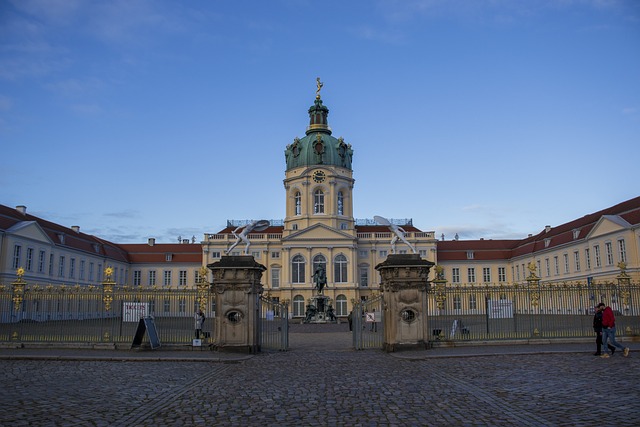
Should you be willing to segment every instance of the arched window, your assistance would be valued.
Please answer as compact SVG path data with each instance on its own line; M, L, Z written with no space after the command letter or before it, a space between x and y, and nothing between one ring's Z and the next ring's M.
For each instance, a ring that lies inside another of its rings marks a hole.
M319 189L314 192L314 214L317 214L324 213L324 194L322 190Z
M336 303L335 312L336 316L348 316L347 300L346 296L342 294L341 294L336 297Z
M295 215L301 215L301 196L300 192L296 192L294 197L295 201Z
M293 299L293 304L292 302L293 310L293 317L300 317L304 316L305 310L305 302L304 297L300 295L296 295Z
M292 283L305 283L305 260L301 255L297 255L293 257L291 262L292 280L291 278Z
M339 215L343 215L344 213L344 199L342 191L339 191L337 197L337 214Z
M347 282L347 259L344 255L340 254L335 257L334 262L334 283L342 283Z

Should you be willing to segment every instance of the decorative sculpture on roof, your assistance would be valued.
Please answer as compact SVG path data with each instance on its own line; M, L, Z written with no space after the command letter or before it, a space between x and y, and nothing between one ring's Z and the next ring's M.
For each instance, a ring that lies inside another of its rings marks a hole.
M320 77L317 77L317 83L316 98L319 99L320 99L320 91L323 86L323 84L320 80Z
M248 254L250 243L248 236L252 231L262 231L270 226L270 222L266 220L256 220L244 226L239 226L231 232L236 238L236 240L229 249L224 252L228 255L241 241L245 243L245 255L249 255ZM240 234L235 234L241 230Z
M378 216L374 216L374 220L379 224L387 226L394 235L391 241L392 254L396 254L396 248L395 246L398 240L400 240L408 246L412 251L415 255L417 252L415 247L408 242L405 237L406 232L403 228L392 223L384 217Z

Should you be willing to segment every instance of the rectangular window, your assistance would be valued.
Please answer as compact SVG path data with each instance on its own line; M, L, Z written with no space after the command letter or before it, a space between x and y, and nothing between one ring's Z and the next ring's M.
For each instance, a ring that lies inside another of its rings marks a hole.
M361 267L359 271L359 282L361 287L368 287L368 267Z
M49 259L49 273L48 271L49 276L51 276L53 275L54 261L54 255L55 254L51 253Z
M610 242L606 242L605 245L606 255L607 261L607 265L613 265L613 258L612 243Z
M179 273L179 286L186 286L187 284L187 271L185 270L180 270Z
M357 252L359 253L358 254L360 258L367 258L368 252L365 250L361 250Z
M476 295L472 294L471 294L469 298L469 309L474 310L478 309L477 308L477 300Z
M13 263L12 265L13 269L17 269L21 267L21 246L19 245L15 245L14 248L13 259Z
M506 282L506 268L504 267L498 267L498 281L501 282Z
M166 254L165 255L165 261L170 262L172 261L172 254L168 253Z
M420 257L425 258L426 258L427 254L427 250L420 250L418 251L420 256Z
M594 248L595 267L598 268L599 268L602 266L600 249L599 245L595 245Z
M280 252L278 251L275 251L271 252L271 258L274 259L279 259L280 257Z
M586 248L584 251L585 255L586 269L589 270L591 269L590 248Z
M89 267L89 281L93 281L94 273L94 263L92 262L90 262Z
M149 276L149 286L156 286L157 282L157 275L155 270L150 270L149 273L148 278Z
M453 309L456 310L460 310L462 306L461 301L461 297L458 295L453 297Z
M280 268L273 268L271 271L271 284L272 288L279 288L280 286Z
M260 259L261 257L261 252L259 251L252 251L251 254L252 255L254 259Z
M379 253L379 257L382 258L386 258L388 253L388 251L386 250L380 250Z
M468 282L470 283L474 283L476 282L475 269L476 268L471 267L469 268L468 269Z
M59 259L59 267L58 276L60 277L64 277L65 259L65 257L64 256L60 256Z
M28 248L27 250L26 263L25 267L27 271L32 271L33 265L33 252L34 252L33 248Z
M217 251L213 251L212 253L211 251L211 257L214 258L221 258L221 252Z
M70 267L69 274L69 278L75 278L75 268L76 260L75 258L71 258L70 261Z
M163 276L163 286L168 287L172 286L171 285L171 273L173 273L169 270L165 270Z
M569 265L569 261L568 254L563 254L564 272L566 274L568 274L570 272Z
M488 267L483 267L483 282L488 283L492 282L491 281L491 269Z
M520 270L519 265L517 265L515 266L516 270L516 280L520 281Z
M456 267L457 268L452 268L452 283L460 283L460 269Z
M554 256L554 273L556 276L559 275L559 261L558 256Z
M579 251L574 251L574 267L576 272L579 272L581 269L580 260Z
M170 311L171 306L169 298L164 300L163 308L165 313L169 313Z
M626 263L627 262L626 255L626 248L625 241L624 239L620 239L619 241L618 239L618 244L619 260Z
M40 273L44 273L45 265L45 257L46 257L44 249L39 251L38 266L38 272Z
M472 251L467 251L467 259L474 259L474 252Z
M103 273L103 268L102 264L98 264L97 269L97 280L98 282L102 281Z
M546 258L545 261L545 265L546 277L549 277L550 275L550 263L549 258Z
M84 280L85 274L85 260L81 260L80 265L79 279Z
M133 279L133 285L136 286L141 286L141 271L139 270L134 270Z

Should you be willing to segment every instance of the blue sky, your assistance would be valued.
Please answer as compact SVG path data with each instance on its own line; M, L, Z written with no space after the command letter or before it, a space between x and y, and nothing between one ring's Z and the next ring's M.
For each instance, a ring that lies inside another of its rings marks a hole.
M416 227L450 238L521 238L640 195L638 164L640 157L640 2L632 0L464 0L280 1L38 0L0 1L0 203L9 206L26 205L31 214L119 243L142 243L154 236L162 244L221 230L229 219L282 219L285 213L284 176L284 147L305 132L318 76L323 82L322 96L334 134L354 146L354 217L413 218Z

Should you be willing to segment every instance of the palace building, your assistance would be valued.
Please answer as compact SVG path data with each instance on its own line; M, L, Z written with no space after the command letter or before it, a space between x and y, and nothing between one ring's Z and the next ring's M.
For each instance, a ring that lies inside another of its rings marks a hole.
M323 292L332 301L337 316L347 316L355 301L369 298L379 291L380 277L374 268L392 253L415 253L439 266L440 278L455 286L524 283L532 265L542 282L595 281L614 281L622 271L635 282L640 281L640 196L558 226L548 226L538 233L519 240L437 240L434 231L422 231L414 226L412 220L384 219L356 219L353 215L353 193L355 186L352 165L354 147L343 139L334 137L328 123L329 110L321 99L319 82L314 103L308 110L309 124L304 135L285 147L285 174L283 193L285 197L285 217L243 234L253 224L248 221L229 220L226 228L214 233L203 233L203 241L185 240L175 244L156 243L154 238L139 244L118 244L81 232L78 226L66 227L28 214L25 205L12 208L0 204L0 287L10 285L15 279L15 270L22 266L25 270L24 280L28 283L46 285L97 285L103 280L103 268L113 266L115 282L132 286L173 288L193 287L199 278L200 269L226 255L242 255L246 252L267 268L262 280L266 295L281 302L290 302L293 317L303 317L306 302L314 293L313 273L320 265L326 271L327 285ZM393 229L400 230L403 241L395 238L398 234ZM248 239L249 246L236 234Z

